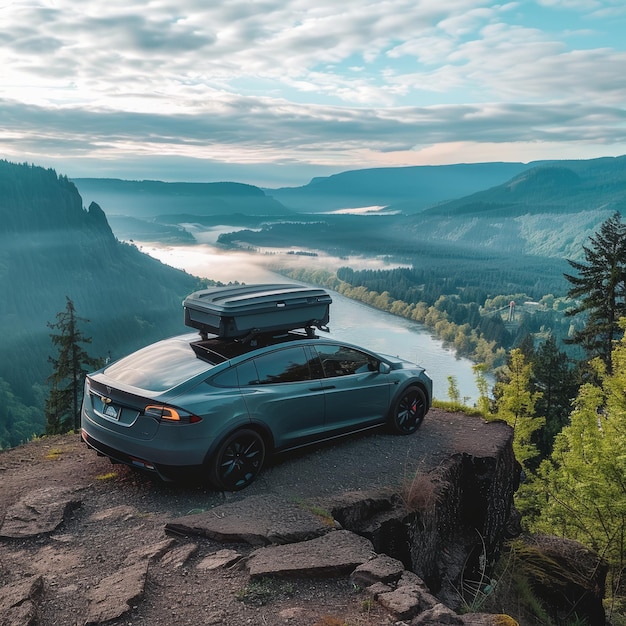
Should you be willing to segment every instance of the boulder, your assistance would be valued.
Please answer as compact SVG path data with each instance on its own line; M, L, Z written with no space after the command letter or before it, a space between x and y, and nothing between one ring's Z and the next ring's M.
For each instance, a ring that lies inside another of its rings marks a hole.
M8 509L0 530L0 538L11 538L18 539L46 534L53 532L63 523L66 515L81 504L81 500L78 496L79 489L66 489L53 486L42 488L27 492L22 498Z
M371 542L360 536L345 530L338 530L326 534L318 538L294 544L270 546L258 549L251 554L247 562L247 568L252 578L264 576L288 576L305 578L312 577L328 577L348 575L357 567L375 556Z
M39 622L39 616L38 605L42 597L44 586L43 576L35 576L0 588L0 625L5 626L36 626Z
M177 518L166 524L166 531L173 532L182 535L199 535L223 542L245 542L255 546L303 541L320 536L334 529L327 521L305 509L273 495L248 496L245 500L225 504L213 508L207 512L189 515Z

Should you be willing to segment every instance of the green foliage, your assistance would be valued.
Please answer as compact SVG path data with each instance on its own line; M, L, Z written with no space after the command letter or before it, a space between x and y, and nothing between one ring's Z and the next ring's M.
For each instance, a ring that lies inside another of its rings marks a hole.
M91 343L91 338L85 337L79 327L80 322L89 322L77 315L72 301L68 297L65 310L57 314L55 323L47 324L54 332L50 335L53 345L57 348L58 354L56 358L48 357L54 369L48 379L51 385L51 391L46 403L46 434L58 434L72 430L77 431L80 424L80 408L85 377L88 372L101 366L101 362L89 356L81 345Z
M236 598L247 605L256 606L264 606L272 601L278 600L282 598L289 598L293 596L293 586L289 581L285 581L269 577L263 577L251 581L242 589L235 594Z
M595 359L594 366L598 382L588 382L580 387L568 425L556 436L553 453L539 468L536 488L542 501L540 512L532 525L534 530L552 533L577 540L595 550L609 561L614 593L617 593L626 564L626 434L626 339L622 338L612 352L613 371L609 372L601 359Z
M565 352L559 350L554 336L550 335L542 344L527 357L532 364L532 389L540 394L537 398L535 409L536 413L545 417L545 425L537 434L536 442L539 449L541 458L546 458L551 453L555 437L569 421L569 417L572 406L572 402L578 390L578 377L574 370L572 362Z
M451 403L456 404L461 404L461 399L457 381L455 377L451 375L447 377L448 383L448 397Z
M24 405L13 393L8 383L0 377L0 449L13 447L26 442L44 430L44 421L42 413L36 407Z
M581 345L585 350L589 360L599 355L610 371L612 367L611 356L613 341L620 336L619 319L626 314L626 224L622 223L620 213L616 212L601 225L599 232L590 238L590 245L583 246L585 263L569 260L570 265L579 273L576 275L564 274L572 286L567 294L573 299L577 299L577 304L565 314L571 316L585 312L586 318L583 327L575 331L569 341Z
M538 450L533 441L533 434L542 427L545 421L543 417L535 417L535 405L541 394L530 390L531 365L526 362L522 353L519 349L515 349L510 352L508 365L503 369L500 381L494 386L494 394L496 398L496 417L505 421L514 429L514 435L513 446L516 458L523 467L527 468L529 461L538 455Z
M478 410L483 417L488 417L491 412L490 401L488 396L489 388L489 384L486 377L487 367L484 363L474 365L473 368L476 383L479 394L477 405Z

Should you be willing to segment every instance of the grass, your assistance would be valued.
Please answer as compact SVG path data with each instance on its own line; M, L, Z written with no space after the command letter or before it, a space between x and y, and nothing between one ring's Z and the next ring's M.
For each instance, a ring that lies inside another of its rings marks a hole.
M333 527L335 526L335 520L331 513L327 510L320 506L307 502L303 500L298 499L294 502L296 502L297 506L311 513L319 518L326 525Z
M62 450L57 448L53 448L46 454L44 458L48 460L57 460L61 457L62 453Z
M235 594L235 598L247 605L254 606L264 606L273 600L283 597L292 597L294 592L292 584L290 582L269 577L264 577L250 581L245 587Z
M476 407L470 407L462 403L433 399L432 406L435 408L441 409L450 412L461 412L471 416L483 417L483 413Z
M107 473L98 475L94 478L97 480L104 481L111 480L117 477L118 476L117 472L109 472Z
M401 487L400 496L407 511L413 512L426 513L434 511L439 498L439 495L437 491L438 483L432 474L416 471L412 477L405 479Z

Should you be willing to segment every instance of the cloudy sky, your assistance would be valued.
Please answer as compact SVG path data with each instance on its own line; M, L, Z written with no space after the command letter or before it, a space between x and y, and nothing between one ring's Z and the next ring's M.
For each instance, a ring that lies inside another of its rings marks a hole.
M132 0L0 0L0 158L52 167L71 178L88 176L185 181L234 180L273 187L305 184L312 176L370 167L493 161L586 158L626 154L626 2L622 0L526 0L498 3L481 0Z

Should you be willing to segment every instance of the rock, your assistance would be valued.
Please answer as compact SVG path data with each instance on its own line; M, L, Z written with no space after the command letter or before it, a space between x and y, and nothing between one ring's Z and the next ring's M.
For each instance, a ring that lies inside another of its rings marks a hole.
M408 587L405 587L388 592L380 594L377 599L380 604L388 610L396 615L398 619L403 620L410 619L417 615L422 609L419 592L414 588Z
M150 544L137 548L128 554L124 562L125 565L131 565L142 560L148 560L161 558L176 542L174 539L168 539L154 544Z
M377 599L379 603L393 613L400 619L409 619L424 611L431 609L440 603L428 590L425 584L418 576L411 572L403 572L398 581L395 590L385 593L379 594Z
M381 582L377 582L364 589L372 598L376 600L382 593L387 593L393 591L392 587L389 586Z
M47 487L28 492L15 504L8 509L0 530L0 538L25 538L53 532L62 524L67 513L81 505L81 501L76 494L81 490L75 489L64 489L56 487Z
M255 546L274 544L282 544L303 541L322 535L334 529L317 516L287 501L272 495L250 496L243 500L218 506L204 513L190 515L178 518L166 524L166 531L173 532L184 535L200 535L222 542L246 542Z
M101 581L99 585L88 594L88 612L85 626L90 626L118 618L130 610L137 601L143 596L149 560L144 559L136 563L121 569Z
M368 540L348 531L337 530L317 538L295 544L270 546L258 549L251 554L247 562L247 566L251 577L269 576L318 577L328 577L339 576L351 573L354 569L374 556L372 545Z
M385 494L363 491L352 491L339 494L330 499L328 503L331 514L343 527L360 532L369 523L371 519L394 509L398 502L398 496L394 494Z
M210 570L217 569L221 567L226 567L235 563L241 559L242 555L231 549L224 549L209 555L200 562L197 566L198 569L203 570Z
M423 612L417 617L410 622L410 626L428 626L451 625L461 626L465 623L462 618L453 611L441 603L439 603L431 608Z
M43 577L37 576L25 580L10 584L0 588L0 624L3 626L35 626L39 623L38 616L38 604L42 596L44 585Z
M198 547L194 542L190 544L183 544L167 552L161 559L160 563L164 566L172 566L175 568L179 568L183 567L189 558L196 552Z
M533 592L543 603L553 620L558 623L562 617L575 613L580 620L592 624L605 624L605 612L603 604L608 563L592 550L575 541L559 537L546 535L534 535L516 540L515 553L521 569L528 572L528 577L532 578Z
M401 562L386 555L378 555L378 556L364 563L356 568L351 576L354 583L362 587L370 587L374 582L390 583L394 583L398 581L404 572L404 566Z

